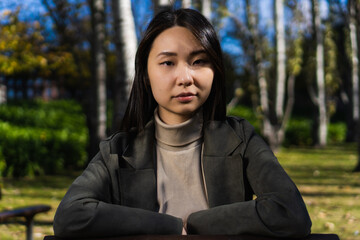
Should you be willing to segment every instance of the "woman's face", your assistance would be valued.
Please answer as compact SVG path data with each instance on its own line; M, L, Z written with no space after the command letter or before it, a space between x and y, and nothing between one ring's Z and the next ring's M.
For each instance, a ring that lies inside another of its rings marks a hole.
M168 124L175 124L183 122L187 120L204 104L210 93L214 75L214 71L209 58L201 44L193 35L189 30L183 27L175 26L164 31L156 37L151 48L148 59L147 68L151 87L153 95L158 105L159 115L162 121Z

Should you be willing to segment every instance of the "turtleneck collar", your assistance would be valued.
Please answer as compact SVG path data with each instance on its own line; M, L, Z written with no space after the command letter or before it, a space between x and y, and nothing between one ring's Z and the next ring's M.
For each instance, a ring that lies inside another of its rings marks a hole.
M199 140L202 136L203 117L202 110L200 110L190 119L182 123L173 125L169 125L163 122L160 118L158 114L158 109L156 108L154 113L155 123L155 136L157 141L170 146L177 147L184 146Z

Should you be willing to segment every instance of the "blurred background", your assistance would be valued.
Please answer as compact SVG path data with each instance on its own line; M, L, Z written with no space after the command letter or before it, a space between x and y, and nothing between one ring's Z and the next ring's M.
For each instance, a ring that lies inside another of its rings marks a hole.
M0 212L6 210L37 203L52 205L52 210L35 218L34 239L53 234L52 221L56 208L70 184L97 152L99 141L117 131L125 110L134 72L134 59L137 46L147 25L155 13L166 7L189 7L202 12L214 25L223 49L226 69L228 113L246 118L255 126L257 132L265 138L276 154L280 162L298 186L304 198L313 221L313 233L336 233L343 239L360 239L360 167L358 153L360 138L359 68L360 18L360 0L173 0L1 0L0 5L0 191ZM25 227L19 219L0 225L0 239L25 239Z

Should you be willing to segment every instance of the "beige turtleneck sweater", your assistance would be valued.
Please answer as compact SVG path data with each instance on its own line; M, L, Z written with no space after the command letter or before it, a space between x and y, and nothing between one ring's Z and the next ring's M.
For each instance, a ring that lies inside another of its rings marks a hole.
M160 208L159 212L182 218L184 223L191 213L202 210L207 209L208 205L204 189L201 166L202 130L203 119L201 111L192 118L183 123L175 125L167 125L159 118L157 110L155 110L155 129L157 160L157 192Z

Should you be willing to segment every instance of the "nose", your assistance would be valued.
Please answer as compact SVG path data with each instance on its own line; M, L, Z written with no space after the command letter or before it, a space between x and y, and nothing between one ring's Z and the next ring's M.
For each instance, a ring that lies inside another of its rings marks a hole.
M178 85L180 86L187 87L192 85L193 83L193 79L192 72L188 65L186 64L182 65L184 66L179 66L178 68L178 72L177 76L178 80Z

